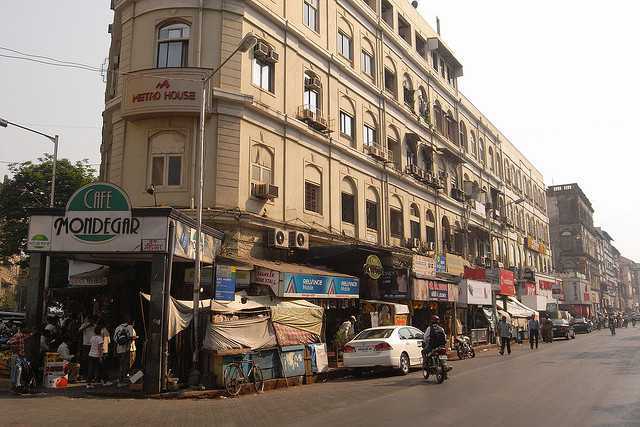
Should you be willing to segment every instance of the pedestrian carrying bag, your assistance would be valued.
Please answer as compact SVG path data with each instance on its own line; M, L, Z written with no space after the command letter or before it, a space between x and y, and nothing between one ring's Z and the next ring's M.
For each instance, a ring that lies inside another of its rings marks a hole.
M115 338L116 345L117 344L123 346L128 344L131 340L130 332L129 332L128 328L124 327L125 328L119 328L116 333Z

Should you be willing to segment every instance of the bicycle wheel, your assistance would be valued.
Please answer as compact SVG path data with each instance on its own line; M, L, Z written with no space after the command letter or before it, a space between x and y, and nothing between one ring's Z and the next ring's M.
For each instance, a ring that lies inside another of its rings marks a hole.
M256 392L259 393L263 392L264 388L264 382L262 373L260 368L254 365L251 372L251 378L253 382L254 386Z
M234 363L227 366L224 373L224 380L225 388L227 392L230 396L237 396L240 392L244 381L240 366Z

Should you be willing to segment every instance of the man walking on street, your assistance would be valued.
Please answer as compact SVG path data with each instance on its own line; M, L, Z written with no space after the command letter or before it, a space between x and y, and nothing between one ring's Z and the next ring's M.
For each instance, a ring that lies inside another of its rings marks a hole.
M511 325L507 321L506 316L503 315L501 319L497 325L497 331L500 338L501 347L500 351L500 355L504 355L505 346L506 346L508 355L512 354L511 353L510 341L511 337Z
M534 346L534 339L535 341L535 348L538 349L539 336L539 332L540 326L539 321L535 319L535 315L532 315L528 322L529 337L529 341L531 350L533 350Z
M130 368L133 366L136 355L136 349L135 340L138 338L132 322L129 317L126 322L120 325L115 329L114 336L114 341L116 344L116 350L119 366L119 385L124 385Z

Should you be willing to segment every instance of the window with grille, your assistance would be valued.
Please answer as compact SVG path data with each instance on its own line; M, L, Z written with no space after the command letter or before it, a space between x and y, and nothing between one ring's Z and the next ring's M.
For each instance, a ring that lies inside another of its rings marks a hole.
M309 181L305 181L305 210L321 214L322 213L321 202L321 186L318 184Z
M351 224L355 224L355 198L353 194L343 193L342 194L342 221Z
M374 201L368 200L366 202L366 214L367 228L373 230L377 231L379 227L378 222L378 203Z
M403 224L402 211L394 208L390 208L390 232L392 237L401 238L403 234Z

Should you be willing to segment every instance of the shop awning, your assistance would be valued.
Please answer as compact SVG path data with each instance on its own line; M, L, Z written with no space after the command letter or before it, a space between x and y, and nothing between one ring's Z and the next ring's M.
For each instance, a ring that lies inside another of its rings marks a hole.
M524 318L529 317L533 315L537 315L537 311L530 308L525 305L513 297L506 297L507 303L507 312L513 317L517 317Z

